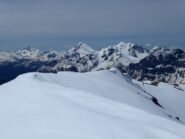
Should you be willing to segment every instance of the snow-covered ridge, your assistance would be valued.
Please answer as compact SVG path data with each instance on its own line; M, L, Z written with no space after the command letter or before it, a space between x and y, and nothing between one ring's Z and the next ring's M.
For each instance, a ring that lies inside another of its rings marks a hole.
M182 109L180 114L175 109L179 104L184 105L184 101L180 102L182 100L177 97L184 97L184 93L174 88L171 93L178 94L176 97L178 103L169 104L166 98L165 100L160 96L170 97L164 93L155 96L163 106L163 108L152 102L151 95L156 95L151 91L155 91L155 88L148 89L143 87L139 82L133 82L127 77L123 76L117 69L113 69L106 71L100 71L84 73L62 72L56 74L46 73L31 73L22 75L10 82L1 86L0 87L0 109L1 113L0 118L0 139L26 139L52 138L85 139L89 138L96 139L102 138L111 139L115 138L120 139L126 138L129 139L148 139L152 138L163 139L185 139L185 128L184 124L185 116ZM177 119L173 116L179 116L180 119ZM178 92L172 92L175 90Z

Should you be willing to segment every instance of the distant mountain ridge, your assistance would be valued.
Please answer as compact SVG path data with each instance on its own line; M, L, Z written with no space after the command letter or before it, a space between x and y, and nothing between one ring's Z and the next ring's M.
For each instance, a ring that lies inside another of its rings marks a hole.
M184 71L185 67L183 63L184 61L184 51L180 49L159 48L155 48L150 51L142 46L127 42L122 42L116 45L110 46L96 51L86 44L81 42L75 46L68 51L60 52L52 50L44 51L38 49L30 48L30 47L14 52L0 52L0 71L1 83L11 80L17 76L23 73L30 72L53 72L64 71L85 72L99 70L109 69L115 67L119 69L122 73L129 73L132 78L140 80L156 80L168 82L173 83L185 83L184 75ZM154 56L157 61L156 66L152 67L150 66L154 61L152 60ZM157 72L153 72L150 76L150 70L145 70L149 68L155 68L152 70L158 70ZM163 52L165 56L161 60L161 54L163 57ZM173 62L179 64L174 65ZM161 69L162 74L159 74ZM175 69L171 68L175 66ZM168 74L165 73L168 72Z
M171 83L181 84L185 84L185 53L183 50L179 49L159 48L151 52L150 55L141 60L139 63L129 65L128 71L132 77L138 80L144 80L161 81Z

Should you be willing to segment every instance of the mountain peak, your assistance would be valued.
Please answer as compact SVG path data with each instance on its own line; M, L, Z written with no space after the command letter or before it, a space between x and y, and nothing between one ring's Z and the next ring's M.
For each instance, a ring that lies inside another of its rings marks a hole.
M150 53L154 53L156 51L160 49L160 47L158 46L153 47L150 51Z
M135 44L128 42L121 42L116 45L119 47L129 47L129 48L134 46Z
M81 42L79 42L75 47L71 48L68 52L69 54L76 53L80 54L80 57L83 57L84 56L95 52L95 50L93 50L90 46L85 43Z
M40 50L35 48L29 47L27 47L23 49L18 51L15 53L15 57L20 58L28 58L31 59L29 58L33 59L39 56L40 54Z
M123 50L124 51L130 51L128 52L132 51L136 51L140 53L149 53L148 49L144 48L144 47L133 43L127 42L121 42L117 44L116 47Z
M159 47L155 49L152 51L152 54L158 57L159 55L163 55L170 54L173 52L173 49L171 49L163 47Z
M77 46L77 49L82 49L90 51L94 51L90 46L83 42L79 42Z
M32 46L28 46L26 47L21 50L18 51L31 51L29 52L34 51L39 51L39 49L31 47Z
M84 45L88 45L87 44L83 42L79 42L77 46L79 46L79 47Z

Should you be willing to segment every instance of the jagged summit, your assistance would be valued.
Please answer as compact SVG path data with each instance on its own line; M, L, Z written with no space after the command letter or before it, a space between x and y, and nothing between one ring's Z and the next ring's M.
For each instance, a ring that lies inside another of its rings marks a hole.
M22 59L20 58L28 58L32 59L36 58L40 55L41 51L39 49L28 47L25 48L16 52L14 56L14 57Z
M115 46L120 47L129 47L129 48L134 46L136 44L129 42L121 42L119 43Z
M69 54L79 54L80 57L83 57L84 56L95 52L95 50L93 50L90 46L85 43L81 42L78 43L78 44L66 52Z
M138 55L144 53L146 54L150 52L145 48L139 45L133 43L127 42L121 42L116 45L112 47L117 47L120 51L127 52L128 52L128 54L132 56L137 57L137 54L135 53L138 53Z
M154 46L150 51L150 53L152 53L158 50L159 49L161 48L158 46Z
M90 46L83 42L79 42L77 45L77 48L82 49L89 49L87 50L92 49L93 50Z
M133 49L137 50L141 49L142 51L140 52L144 51L142 52L147 51L148 53L148 50L142 46L129 42L121 42L116 45L114 46L116 47L124 49Z
M22 49L17 51L18 52L23 51L27 51L31 52L36 51L42 51L40 49L31 47L32 46L28 46Z
M184 55L184 51L182 49L172 48L168 48L164 47L166 48L159 48L152 52L151 54L156 56L160 56L160 55L164 57L165 56L174 55L176 57L180 58L181 56L184 57L181 55Z

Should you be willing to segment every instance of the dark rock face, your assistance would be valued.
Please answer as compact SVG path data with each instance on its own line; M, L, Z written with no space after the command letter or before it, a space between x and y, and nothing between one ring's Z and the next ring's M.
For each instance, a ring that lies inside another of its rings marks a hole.
M138 63L134 64L130 64L128 67L128 72L132 77L133 78L139 80L149 80L153 81L155 80L164 82L175 83L185 83L185 53L183 50L179 49L174 49L162 48L155 51L148 56L143 59Z
M140 53L144 53L145 51L150 52L148 50L140 46L136 45L135 45L133 46L131 47L133 48L128 49L130 55L132 55L134 57L138 57L136 53L139 52Z

